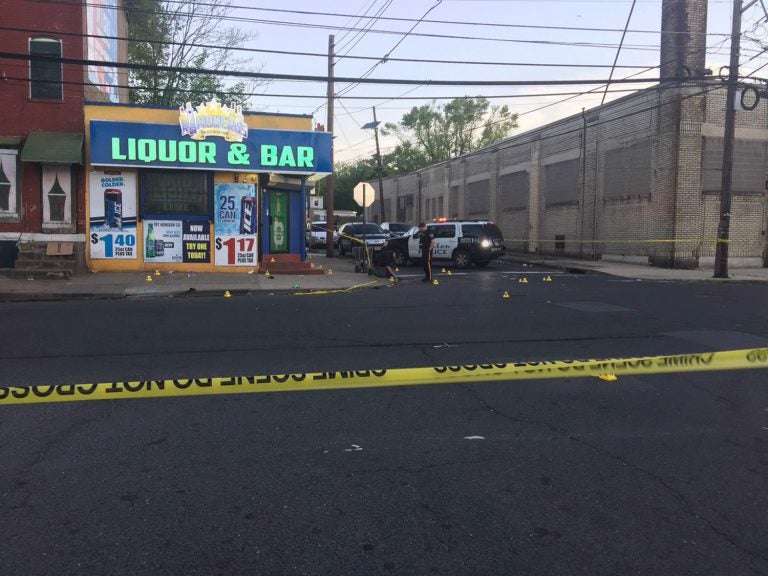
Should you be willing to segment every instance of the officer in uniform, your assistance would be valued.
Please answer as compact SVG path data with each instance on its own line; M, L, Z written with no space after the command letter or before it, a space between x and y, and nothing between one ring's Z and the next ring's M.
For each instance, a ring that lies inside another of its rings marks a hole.
M424 275L423 282L432 282L432 268L431 263L435 239L434 232L428 228L425 223L419 223L419 230L421 234L420 241L421 260L424 271Z

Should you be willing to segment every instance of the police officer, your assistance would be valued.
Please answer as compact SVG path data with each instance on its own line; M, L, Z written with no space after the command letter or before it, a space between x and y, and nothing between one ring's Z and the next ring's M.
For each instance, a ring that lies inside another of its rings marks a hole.
M420 242L421 259L425 277L421 280L424 282L432 282L432 268L431 263L435 240L434 233L423 222L419 224L419 230L421 234Z

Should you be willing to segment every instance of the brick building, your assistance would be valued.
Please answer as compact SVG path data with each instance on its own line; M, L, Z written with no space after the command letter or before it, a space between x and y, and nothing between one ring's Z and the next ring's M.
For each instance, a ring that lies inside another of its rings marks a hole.
M127 80L123 71L106 67L92 67L35 59L34 56L109 61L126 61L126 44L115 38L126 36L126 22L121 0L105 0L98 3L39 2L28 0L7 0L4 4L3 32L0 36L0 107L4 114L0 130L0 267L17 267L19 273L28 275L62 266L66 269L84 263L85 195L83 163L84 118L83 105L86 100L119 102L127 100ZM53 252L64 252L64 261L55 261L48 248L55 242L57 246Z
M390 219L414 223L440 217L495 220L503 230L509 249L540 253L558 253L587 258L615 259L682 268L711 265L714 260L721 182L726 87L704 76L707 0L664 0L662 7L661 84L501 142L493 146L406 175L385 179L383 196ZM768 197L766 190L768 155L768 105L762 99L754 110L738 110L737 116L729 261L732 266L767 266ZM380 210L375 202L367 211L374 219ZM691 77L690 83L675 81L681 77Z

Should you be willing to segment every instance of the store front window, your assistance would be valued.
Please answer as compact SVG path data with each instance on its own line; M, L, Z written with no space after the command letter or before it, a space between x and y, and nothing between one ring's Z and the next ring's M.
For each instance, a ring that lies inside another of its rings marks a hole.
M212 181L208 172L148 170L142 173L142 211L144 218L193 218L208 219L210 212L210 195L208 191L212 189Z

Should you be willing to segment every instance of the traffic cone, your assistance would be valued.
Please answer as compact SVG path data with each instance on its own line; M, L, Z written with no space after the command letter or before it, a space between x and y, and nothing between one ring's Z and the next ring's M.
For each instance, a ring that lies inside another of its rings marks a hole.
M146 277L146 281L148 282L152 282L153 280L151 275L149 275Z
M395 278L393 277L389 277L389 281L390 283L394 283L395 282Z
M160 270L155 270L155 274L156 276L160 276L161 274Z
M618 379L616 375L612 374L605 374L597 376L599 379L605 381L610 382L617 381Z
M510 297L510 295L508 291L505 291L503 294L502 298L505 299L509 299Z
M448 276L451 276L452 274L451 270L449 269L447 273Z
M329 268L327 273L328 275L332 275L333 274L333 270Z
M543 280L545 282L552 282L552 280L551 276L547 275L549 276L544 277Z
M393 271L398 272L400 271L399 268L400 267L395 267L395 270Z
M528 281L526 277L521 277L523 278L519 279L519 283L528 283Z
M229 290L226 290L224 293L224 297L226 298L230 298L231 296L231 294Z
M270 263L275 263L275 260L273 256L270 260Z
M438 286L439 284L438 280L436 279L433 280L433 285Z
M270 276L270 274L268 270L266 270L264 275L266 276Z
M441 269L441 273L446 273L446 269L444 267Z

